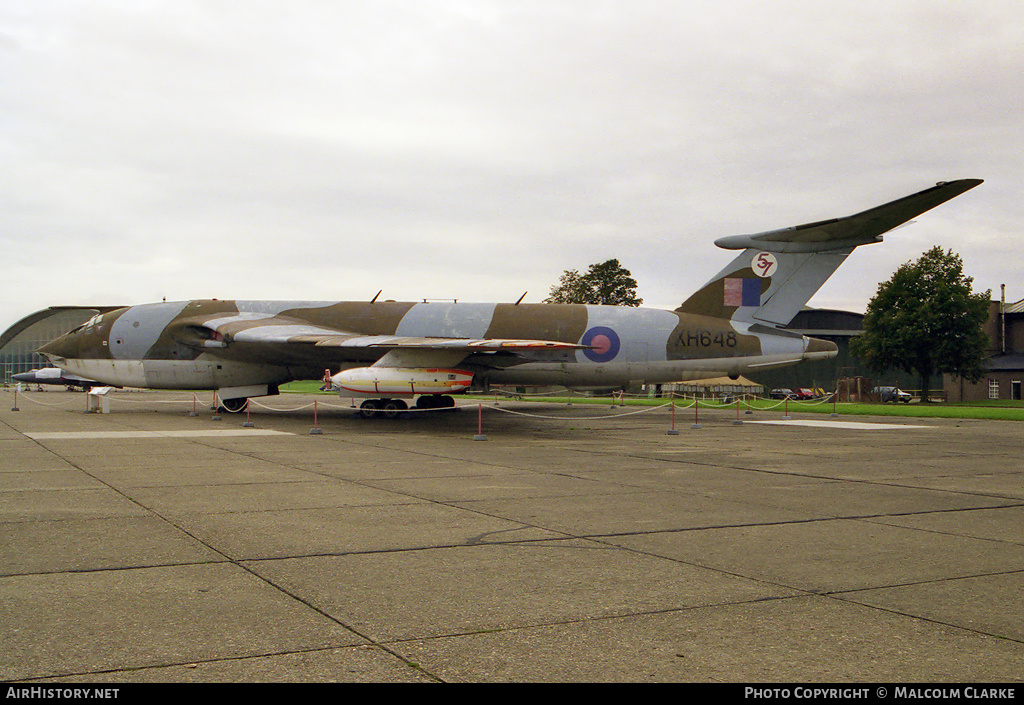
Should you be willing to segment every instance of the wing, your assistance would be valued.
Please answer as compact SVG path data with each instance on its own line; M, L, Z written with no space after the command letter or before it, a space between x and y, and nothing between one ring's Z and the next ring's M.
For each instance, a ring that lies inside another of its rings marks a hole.
M586 348L590 346L554 341L523 339L480 339L458 338L382 336L368 336L353 334L331 335L298 335L289 340L296 344L311 344L317 347L342 348L415 349L432 349L448 351L463 351L467 353L494 351L505 351L570 350Z
M584 349L589 346L550 340L430 337L416 337L392 335L368 335L315 324L287 316L240 313L178 320L168 332L181 344L214 352L228 358L290 365L315 362L325 365L347 362L371 362L393 351L408 351L423 359L429 359L432 351L438 360L450 365L452 360L475 354L506 355L526 355L539 352Z

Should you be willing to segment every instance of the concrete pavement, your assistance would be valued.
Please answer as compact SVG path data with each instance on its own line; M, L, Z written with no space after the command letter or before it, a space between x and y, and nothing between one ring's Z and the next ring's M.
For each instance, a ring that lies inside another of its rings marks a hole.
M244 429L245 415L214 416L203 403L194 418L190 393L116 392L108 414L85 413L84 394L51 391L0 398L0 679L26 681L940 681L1020 681L1024 675L1024 426L1013 422L842 418L832 428L801 424L829 418L792 411L793 421L773 426L780 413L757 412L736 425L733 410L702 411L699 431L679 411L673 436L669 411L486 401L481 408L485 441L476 441L478 406L382 421L355 418L345 399L318 397L316 436L311 396L287 395L258 401Z

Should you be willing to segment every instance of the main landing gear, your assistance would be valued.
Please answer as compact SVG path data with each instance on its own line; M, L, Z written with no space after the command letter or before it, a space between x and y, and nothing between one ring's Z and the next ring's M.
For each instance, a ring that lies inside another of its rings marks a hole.
M248 401L248 397L237 397L239 398L224 399L220 400L220 409L231 413L238 413L244 410Z
M385 418L392 419L397 418L400 414L408 409L407 403L400 399L370 399L363 402L360 407L360 415L364 418ZM415 405L416 409L438 409L453 408L455 404L454 399L447 395L423 395L418 398Z

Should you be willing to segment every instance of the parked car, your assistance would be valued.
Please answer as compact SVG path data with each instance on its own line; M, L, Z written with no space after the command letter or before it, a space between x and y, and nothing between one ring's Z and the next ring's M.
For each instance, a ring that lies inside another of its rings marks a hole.
M773 399L786 399L795 398L795 395L791 389L785 388L781 388L777 389L772 389L768 396Z
M880 402L909 403L913 397L911 394L893 386L883 386L881 387L875 387L872 391L873 394L878 394Z
M797 388L794 393L796 399L801 400L808 400L817 398L819 396L814 390L807 388Z

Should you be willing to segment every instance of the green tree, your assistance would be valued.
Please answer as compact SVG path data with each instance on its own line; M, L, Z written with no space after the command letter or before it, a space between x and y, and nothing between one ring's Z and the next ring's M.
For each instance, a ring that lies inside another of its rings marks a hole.
M576 269L564 271L560 278L558 285L552 287L548 298L543 301L546 303L589 303L590 290L582 276Z
M930 376L945 373L964 377L975 383L981 378L988 338L981 327L988 317L991 291L972 293L973 278L964 276L960 256L937 246L926 252L916 261L903 264L889 280L880 284L877 293L869 302L863 324L863 334L851 341L851 351L876 374L892 367L921 376L922 400L928 400Z
M549 296L544 303L563 303L607 305L640 306L644 301L636 295L637 283L628 270L622 267L617 259L611 259L601 263L592 264L586 273L581 275L576 269L567 270L561 275L559 284L551 288Z

